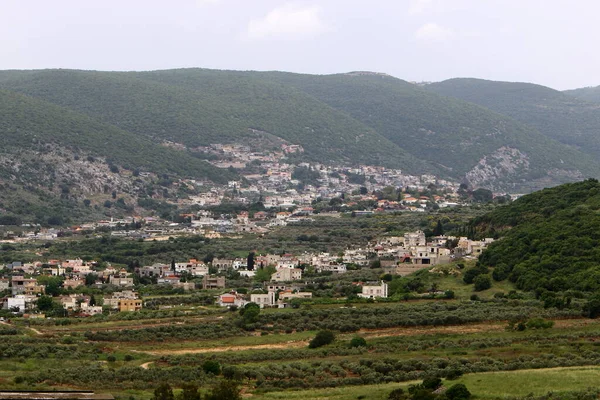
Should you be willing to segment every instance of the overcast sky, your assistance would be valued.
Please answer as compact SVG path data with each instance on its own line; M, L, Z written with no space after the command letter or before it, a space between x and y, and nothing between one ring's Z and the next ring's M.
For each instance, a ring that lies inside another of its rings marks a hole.
M437 81L453 77L474 77L497 80L533 82L560 89L600 85L600 0L245 0L0 0L0 69L72 68L106 70L146 70L188 67L247 70L278 70L322 74L363 70L383 72L411 81Z

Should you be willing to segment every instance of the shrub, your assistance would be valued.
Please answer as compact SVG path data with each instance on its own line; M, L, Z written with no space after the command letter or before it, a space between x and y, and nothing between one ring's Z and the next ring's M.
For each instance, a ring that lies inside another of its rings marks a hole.
M403 389L402 388L398 388L393 390L390 392L387 398L389 400L402 400L406 399L406 397Z
M438 388L442 385L442 382L440 378L434 377L430 377L424 379L422 384L424 388L432 390L436 390Z
M491 286L491 280L489 276L490 275L480 275L475 278L473 282L475 291L482 291L490 288Z
M128 354L124 356L124 361L131 361L135 358L132 355Z
M242 399L238 385L234 381L228 380L223 380L214 387L210 393L206 395L205 400L240 400Z
M164 383L160 385L154 390L154 395L152 399L153 400L174 400L174 396L173 391L170 385L166 383Z
M202 369L203 369L205 373L210 374L208 373L215 375L215 376L220 374L221 370L220 363L214 360L206 360L202 365Z
M450 400L467 400L471 397L471 393L468 390L464 384L456 384L452 386L445 392L445 396Z
M363 337L357 336L353 338L352 338L350 342L350 347L365 347L367 346L367 342L366 341Z
M453 368L448 371L447 370L446 376L445 376L447 380L455 380L462 376L464 374L463 373L460 369L456 368Z
M110 355L107 357L107 361L110 362L114 362L116 361L116 357L114 355Z
M316 348L321 347L327 345L331 343L335 340L335 336L333 332L327 330L323 330L318 332L316 336L311 340L308 347L311 348Z
M182 385L182 392L177 397L178 400L201 400L201 396L199 392L198 391L198 386L192 383L186 383Z
M535 318L528 320L526 324L527 328L532 329L548 329L553 327L554 325L554 321L548 320L546 320L542 318Z

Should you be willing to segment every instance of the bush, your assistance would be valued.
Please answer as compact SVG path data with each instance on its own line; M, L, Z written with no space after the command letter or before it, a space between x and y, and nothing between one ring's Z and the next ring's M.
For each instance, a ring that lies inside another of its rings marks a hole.
M445 396L450 400L467 400L471 397L471 393L468 390L464 384L456 384L452 386L445 392Z
M116 357L114 355L110 355L107 357L107 361L110 362L114 362L116 361Z
M321 347L327 345L331 343L335 340L335 336L333 332L326 330L322 330L324 331L319 331L315 337L311 340L308 347L311 348L316 348Z
M491 280L489 276L490 275L480 275L475 278L473 282L475 291L482 291L490 288L491 286Z
M444 298L447 299L454 299L455 297L455 292L451 290L448 290L444 292Z
M398 388L393 390L390 392L387 399L390 400L402 400L406 399L406 397L403 389L402 388Z
M242 399L238 385L234 381L228 380L223 380L212 389L211 393L207 394L205 398L207 400L240 400Z
M166 383L164 383L160 385L154 390L154 395L152 399L153 400L174 400L174 396L173 391L170 385Z
M548 320L546 320L542 318L535 318L528 320L526 324L527 328L532 329L548 329L553 327L554 325L554 321Z
M460 369L456 368L451 368L446 374L445 378L448 380L455 380L462 376L464 374L463 373Z
M221 371L220 363L214 360L207 360L202 364L202 368L206 374L208 374L219 375Z
M357 336L353 338L352 338L350 342L350 347L354 347L352 348L359 347L365 347L367 346L367 342L366 341L363 337Z
M432 377L424 379L422 384L424 388L432 390L436 390L438 388L442 385L442 382L440 378Z

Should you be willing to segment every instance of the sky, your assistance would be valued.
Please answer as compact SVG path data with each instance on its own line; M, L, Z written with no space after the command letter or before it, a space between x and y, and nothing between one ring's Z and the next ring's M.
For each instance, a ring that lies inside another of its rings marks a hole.
M600 51L595 50L600 39L600 0L230 0L0 0L0 69L68 68L102 70L149 70L190 67L244 70L278 70L316 74L340 73L359 70L382 72L410 81L438 81L455 77L473 77L485 79L539 83L559 90L600 85Z

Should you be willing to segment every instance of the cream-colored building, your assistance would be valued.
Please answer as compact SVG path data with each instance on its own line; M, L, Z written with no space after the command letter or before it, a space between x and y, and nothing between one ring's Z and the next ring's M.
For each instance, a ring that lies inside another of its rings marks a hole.
M299 280L302 278L302 269L296 268L282 268L276 272L271 275L271 281L278 282L286 282L290 281Z

